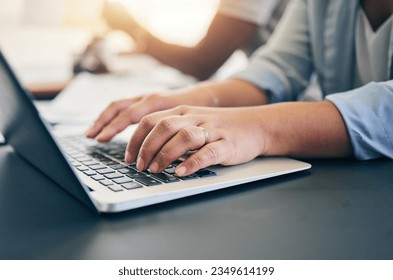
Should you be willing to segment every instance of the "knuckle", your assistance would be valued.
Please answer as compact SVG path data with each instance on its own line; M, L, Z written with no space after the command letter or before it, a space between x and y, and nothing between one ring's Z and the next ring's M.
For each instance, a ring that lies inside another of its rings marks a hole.
M168 149L162 148L164 149L161 149L157 155L157 158L160 162L164 163L162 162L167 162L172 161L172 157L170 151Z
M191 169L195 170L203 168L205 166L203 157L197 154L196 154L189 158L188 163L191 168Z
M157 124L162 131L172 131L174 127L174 126L173 122L171 118L163 118L165 119L161 119L158 123L159 124Z
M135 122L135 114L133 114L132 110L127 110L122 112L118 115L118 119L121 124L126 125L130 124Z
M198 152L189 157L187 160L189 168L193 170L197 170L205 167L211 165L217 164L219 159L218 158L218 154L215 148L212 147L207 145L206 147L205 145L204 152L202 153Z
M190 106L188 105L180 105L176 107L176 109L179 113L181 115L187 114L190 110Z
M145 127L153 127L155 123L153 117L150 115L143 117L140 122L140 126Z
M232 152L226 153L225 152L225 156L222 160L221 164L226 165L231 165L236 162L237 162L238 157L238 153L236 148L234 147L230 148L232 149L228 149Z
M142 146L139 151L139 154L142 156L146 156L150 155L153 151L150 147L150 145L142 145Z
M178 134L180 138L183 142L188 143L192 142L196 137L194 133L191 129L185 128L183 129L181 129Z
M100 117L99 119L98 119L94 122L93 126L97 128L99 127L103 127L105 124L101 119Z
M122 101L113 101L109 104L108 108L111 109L116 109L120 105Z
M207 145L206 147L205 145L206 157L208 158L209 162L216 163L217 163L219 156L218 150L213 147L209 145Z
M152 102L156 100L157 100L157 99L159 96L159 94L155 93L150 93L152 94L145 95L143 98L144 101L148 102Z

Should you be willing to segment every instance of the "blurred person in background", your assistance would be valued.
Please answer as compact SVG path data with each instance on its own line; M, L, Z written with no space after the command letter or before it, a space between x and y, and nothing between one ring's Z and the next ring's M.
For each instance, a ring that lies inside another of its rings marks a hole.
M112 29L123 31L133 38L135 45L135 52L150 55L163 63L179 70L184 73L195 77L200 80L205 80L213 75L236 50L241 49L249 56L254 50L265 43L277 24L289 0L221 0L217 11L204 37L199 43L192 47L183 46L175 44L167 43L155 36L136 21L122 4L105 1L102 14L108 26ZM105 62L100 57L100 50L99 46L103 39L95 38L85 51L81 59L76 63L75 72L86 71L97 73L107 72L108 68ZM89 63L85 62L89 56Z
M393 2L389 0L372 0L355 1L333 0L326 1L312 0L296 0L291 2L279 25L265 47L258 50L245 70L224 81L202 82L192 87L161 94L153 94L117 101L108 106L85 135L104 143L131 124L140 122L128 144L125 154L125 162L130 163L136 161L138 169L160 172L172 162L189 151L194 152L175 169L176 175L187 176L202 168L215 164L232 165L246 162L258 156L286 156L308 158L355 158L359 160L367 160L385 157L393 159L393 51ZM308 84L314 72L322 89L324 100L304 102L298 100L299 95Z

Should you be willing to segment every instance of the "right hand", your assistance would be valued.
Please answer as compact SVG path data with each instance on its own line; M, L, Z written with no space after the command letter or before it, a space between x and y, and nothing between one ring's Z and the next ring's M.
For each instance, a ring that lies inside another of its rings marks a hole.
M171 108L179 105L175 98L171 98L169 94L162 93L164 94L152 94L131 98L119 100L111 103L100 115L94 123L92 127L86 132L86 137L93 138L100 142L106 142L111 140L116 135L132 124L138 123L143 117L153 112Z
M140 170L150 169L154 174L161 172L175 160L192 151L189 155L175 170L176 176L187 176L203 168L216 164L229 165L244 163L268 152L267 139L265 128L265 123L270 121L271 114L262 106L231 108L214 108L195 106L182 106L153 113L143 118L129 141L126 151L125 158L126 163L136 162L136 167Z
M127 32L131 29L132 29L138 25L130 13L127 12L127 8L123 5L119 3L111 3L105 2L103 8L102 14L107 23L112 29L116 29Z

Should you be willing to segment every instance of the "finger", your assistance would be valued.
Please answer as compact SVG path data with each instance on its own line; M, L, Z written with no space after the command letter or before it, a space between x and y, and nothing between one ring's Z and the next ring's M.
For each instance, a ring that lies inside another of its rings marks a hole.
M134 134L127 149L132 156L132 160L136 160L138 156L137 165L138 169L144 170L149 166L152 159L165 143L170 139L181 129L194 123L194 121L188 118L188 119L178 115L173 115L162 118L162 114L152 114L142 120L139 131L138 128Z
M138 98L135 102L126 109L120 112L112 119L106 125L98 135L96 138L98 141L103 142L111 140L116 134L125 129L128 125L133 124L140 122L143 117L153 112L165 109L167 105L164 98L160 95L154 94L149 94Z
M125 153L125 157L124 162L129 163L135 162L140 148L142 144L146 137L150 132L159 120L158 116L162 114L162 112L157 112L159 113L153 113L147 116L143 117L139 124L138 125L127 145Z
M147 136L154 127L158 122L160 120L170 115L175 115L175 109L168 109L170 110L159 111L143 117L138 126L134 132L128 144L125 152L124 161L128 163L135 162L137 158L139 152L140 146L141 148L143 142Z
M92 138L96 137L109 122L115 117L123 110L138 100L140 98L133 98L131 99L125 99L114 102L111 103L100 115L94 123L92 127L87 130L86 135L87 137Z
M167 142L161 147L158 147L159 150L152 160L150 165L149 161L152 155L152 154L149 155L141 154L141 158L143 158L146 165L149 165L150 171L155 173L162 172L166 168L173 162L188 152L198 149L207 143L206 131L205 128L192 125L181 129ZM143 145L141 151L144 151ZM149 144L146 140L147 146Z
M199 150L193 154L175 168L176 175L181 177L190 175L194 173L200 169L213 165L219 164L226 161L227 155L227 151L224 139L214 142L210 143L204 146Z
M184 118L182 123L179 120L183 118L178 117L183 115L187 112L188 108L187 106L178 106L178 107L166 110L164 110L152 113L142 118L142 119L130 140L127 146L125 156L125 162L130 163L136 161L140 149L145 140L149 134L161 120L162 121L160 125L157 126L157 130L155 130L153 135L157 137L159 143L166 141L176 133L180 128L194 124L196 122L186 122L191 118ZM173 117L173 124L165 123L164 119L169 117ZM140 162L140 166L143 166L144 169L148 167L141 163ZM177 117L178 119L179 123L174 124ZM156 147L156 144L151 144L155 147Z
M128 126L132 124L138 123L142 117L148 114L152 108L142 102L137 102L126 109L118 113L102 130L96 137L96 140L100 142L105 142L110 140L117 134L122 131Z
M140 122L143 117L155 111L160 110L164 107L163 103L156 100L161 98L156 96L158 95L151 94L139 98L139 100L130 106L125 110L122 111L108 123L96 138L100 142L105 142L110 140L118 133L124 130L128 125L133 124Z

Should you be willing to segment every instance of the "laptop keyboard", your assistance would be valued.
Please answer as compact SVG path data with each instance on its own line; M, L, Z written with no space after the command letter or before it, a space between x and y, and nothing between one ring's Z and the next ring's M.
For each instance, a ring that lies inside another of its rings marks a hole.
M129 164L124 163L124 154L127 143L114 141L107 143L98 143L93 140L81 136L59 138L62 149L67 155L71 164L77 169L94 180L98 182L112 191L117 192L136 189L145 187L149 187L187 180L192 180L205 177L216 176L216 173L207 169L202 169L191 175L184 177L180 177L176 176L174 170L181 160L175 161L161 173L152 173L147 170L141 172L136 168L135 163Z

